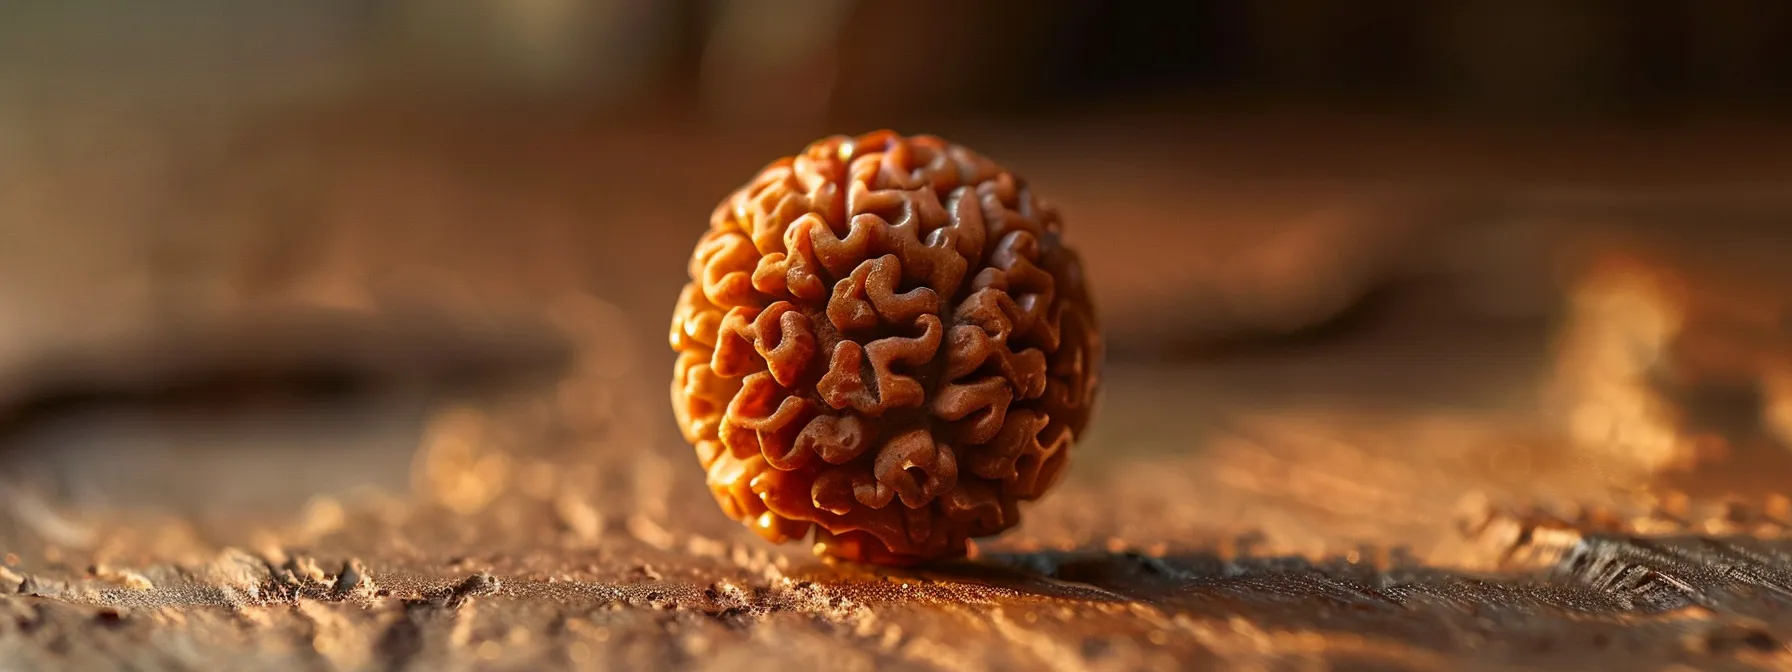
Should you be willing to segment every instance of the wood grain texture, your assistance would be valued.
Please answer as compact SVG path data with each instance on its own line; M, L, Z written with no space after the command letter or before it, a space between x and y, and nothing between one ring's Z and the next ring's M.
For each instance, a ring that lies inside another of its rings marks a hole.
M359 111L224 141L226 151L168 148L163 172L119 169L142 187L105 204L79 199L118 174L83 170L53 146L0 163L35 180L33 218L70 223L57 238L8 210L0 228L44 237L0 270L8 288L0 317L19 319L0 355L12 408L0 461L0 667L7 669L788 669L1269 669L1772 669L1791 665L1792 549L1782 447L1770 433L1734 442L1721 459L1660 471L1571 441L1543 393L1562 365L1552 344L1583 250L1613 231L1668 251L1697 248L1675 223L1781 221L1792 211L1767 196L1712 198L1788 174L1771 156L1711 150L1719 140L1662 140L1686 174L1619 161L1528 172L1560 147L1519 144L1497 151L1463 139L1407 154L1374 151L1377 136L1316 140L1311 163L1264 155L1282 133L1041 129L967 129L965 135L1039 181L1073 219L1115 350L1097 419L1065 481L1015 529L960 561L904 571L820 563L804 548L767 546L717 511L666 407L664 332L689 249L715 200L767 158L809 138L725 138L539 121L468 120ZM1651 257L1697 283L1746 268L1733 255ZM86 312L36 307L120 304L102 337L78 340ZM1769 350L1780 341L1744 333L1724 341ZM1049 131L1064 137L1061 154L1025 140ZM317 367L338 369L334 382L299 385ZM48 263L63 251L85 265Z

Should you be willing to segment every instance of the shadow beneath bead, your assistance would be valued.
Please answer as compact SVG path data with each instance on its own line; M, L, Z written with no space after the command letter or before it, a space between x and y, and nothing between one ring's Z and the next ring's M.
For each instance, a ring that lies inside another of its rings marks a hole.
M1001 594L1006 596L1113 603L1138 603L1169 606L1181 598L1226 592L1227 586L1242 579L1250 590L1288 588L1287 596L1300 596L1304 591L1298 586L1278 582L1308 574L1323 575L1330 581L1359 581L1358 596L1371 603L1387 603L1368 588L1381 572L1373 567L1339 558L1316 563L1299 557L1260 557L1229 560L1208 551L1155 556L1137 552L1090 549L1020 553L989 553L975 559L959 559L912 567L882 567L845 562L828 562L794 568L785 573L793 579L832 583L895 583L918 595L943 590Z

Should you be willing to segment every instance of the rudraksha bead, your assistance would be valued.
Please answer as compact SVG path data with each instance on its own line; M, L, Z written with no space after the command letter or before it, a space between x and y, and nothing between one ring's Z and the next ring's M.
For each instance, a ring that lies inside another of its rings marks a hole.
M813 527L817 554L871 563L908 564L964 554L967 539L996 534L1019 522L1018 503L1041 497L1063 473L1073 442L1090 421L1103 347L1079 259L1064 243L1058 211L1036 198L1024 180L977 153L938 138L884 132L827 138L770 165L717 206L689 264L690 279L677 301L669 338L677 358L670 392L683 436L695 446L714 495L725 512L775 543L804 538Z

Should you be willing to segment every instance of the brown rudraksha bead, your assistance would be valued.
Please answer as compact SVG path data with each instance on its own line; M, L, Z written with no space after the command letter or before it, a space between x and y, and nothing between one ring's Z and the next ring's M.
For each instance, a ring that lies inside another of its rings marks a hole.
M719 205L695 250L671 324L670 345L678 353L671 392L677 422L706 470L710 489L726 513L775 543L802 538L814 527L817 554L864 562L901 565L964 554L967 539L995 534L1018 523L1017 503L1040 497L1063 472L1073 440L1089 422L1103 350L1079 259L1062 241L1060 217L1016 176L981 155L934 137L880 131L853 138L832 136L771 164Z

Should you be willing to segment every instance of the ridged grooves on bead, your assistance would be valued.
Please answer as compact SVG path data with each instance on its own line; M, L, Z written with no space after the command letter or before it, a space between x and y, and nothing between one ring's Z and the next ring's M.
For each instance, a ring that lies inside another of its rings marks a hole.
M886 131L817 141L799 155L772 163L717 207L689 265L691 281L679 296L669 340L678 354L671 394L680 429L695 448L723 511L772 541L796 540L815 528L817 552L854 560L899 564L963 554L968 538L995 534L1018 523L1017 502L1039 498L1063 472L1072 442L1087 424L1099 376L1100 340L1077 256L1063 245L1057 211L1037 200L1022 180L966 148L929 136L904 137Z

